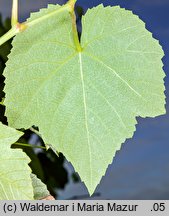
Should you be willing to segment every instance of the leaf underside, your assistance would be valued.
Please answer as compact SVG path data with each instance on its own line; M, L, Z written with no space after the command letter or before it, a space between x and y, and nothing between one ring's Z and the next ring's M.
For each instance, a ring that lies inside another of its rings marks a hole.
M34 199L37 200L43 199L45 197L49 196L50 194L48 190L47 189L46 185L39 179L37 177L35 174L31 174L32 183L34 194Z
M0 124L0 200L31 200L33 199L33 195L32 182L30 177L31 171L31 170L28 165L30 161L30 160L22 150L18 149L11 149L10 146L19 139L22 134L22 133L6 126L1 123Z
M82 52L77 51L73 41L71 21L69 13L66 11L56 17L51 17L45 20L38 26L33 26L16 36L13 42L13 48L8 61L4 74L6 78L6 84L5 89L6 97L5 101L6 109L6 114L10 126L17 128L29 128L33 125L38 126L44 140L48 144L52 144L56 150L63 153L72 164L86 185L91 195L93 193L101 178L105 173L107 166L111 163L116 151L120 149L121 144L128 138L132 137L135 130L136 116L147 117L154 117L165 113L164 80L164 73L162 69L162 62L163 52L157 40L152 38L152 34L145 29L145 25L137 16L126 10L119 7L104 7L101 5L89 10L82 19L82 33L81 40ZM33 20L44 15L60 8L58 5L49 5L47 9L43 9L39 12L32 14L29 20Z

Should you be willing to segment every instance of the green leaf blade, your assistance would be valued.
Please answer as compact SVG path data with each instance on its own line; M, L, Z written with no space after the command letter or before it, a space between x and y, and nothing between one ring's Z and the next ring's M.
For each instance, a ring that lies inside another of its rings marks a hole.
M164 79L163 65L161 59L163 56L163 52L159 44L145 28L145 24L136 16L130 12L118 7L104 7L101 5L88 11L82 20L82 26L83 30L81 40L82 52L77 52L74 46L72 33L70 16L68 12L61 15L57 15L56 19L51 18L44 22L40 29L33 27L18 35L13 43L14 47L10 56L5 73L6 81L6 85L5 89L6 95L5 104L7 108L6 114L11 125L17 128L28 128L34 125L38 126L44 140L48 144L52 144L57 151L63 153L72 164L86 185L91 195L93 193L101 178L105 173L107 166L111 163L116 151L120 149L121 145L127 138L131 138L135 130L136 116L147 117L154 117L165 113ZM42 16L50 9L45 9L35 15ZM19 45L26 42L28 44L23 50ZM58 6L50 6L51 10L57 9ZM11 84L17 82L17 86ZM53 44L54 41L58 43Z
M44 198L50 195L49 191L47 189L46 185L38 178L37 177L35 174L31 174L32 183L34 194L34 198L35 200L39 200Z
M154 117L165 113L164 100L165 100L164 89L165 91L163 78L166 77L162 69L163 65L161 60L164 55L164 53L158 41L152 38L152 34L145 29L145 24L137 16L126 10L119 7L104 7L101 5L88 11L83 20L83 27L84 33L81 39L82 47L84 47L84 53L88 54L88 56L103 68L108 70L116 80L117 89L121 94L121 98L118 97L118 100L125 104L125 99L126 95L131 95L130 100L133 104L129 107L137 106L136 116L147 117L145 116ZM151 88L151 90L148 95L146 89ZM95 14L95 19L93 19L93 14ZM106 51L103 51L103 46ZM116 103L120 106L119 102Z
M22 134L22 133L6 126L1 123L0 124L0 148L1 146L0 156L0 200L32 200L33 198L33 194L32 183L30 177L31 170L28 165L30 161L26 154L21 151L23 150L17 149L12 149L11 150L10 145L18 140Z

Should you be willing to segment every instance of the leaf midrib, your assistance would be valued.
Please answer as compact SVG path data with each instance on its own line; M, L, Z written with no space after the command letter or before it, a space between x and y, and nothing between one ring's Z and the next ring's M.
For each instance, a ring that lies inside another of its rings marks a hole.
M90 173L90 187L91 187L93 179L92 172L92 166L91 168L92 160L91 149L91 145L89 135L90 134L89 131L88 123L87 110L86 96L85 89L84 75L83 71L82 58L81 52L79 52L79 63L80 75L82 87L83 101L84 109L85 125L87 137L87 141L89 154L89 163L90 169L89 167Z

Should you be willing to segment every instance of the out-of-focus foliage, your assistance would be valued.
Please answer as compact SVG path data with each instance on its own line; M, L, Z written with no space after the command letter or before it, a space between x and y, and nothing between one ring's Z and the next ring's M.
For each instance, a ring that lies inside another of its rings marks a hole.
M5 67L5 62L7 61L7 57L10 52L11 48L12 48L11 44L11 40L7 42L1 46L0 47L0 100L1 102L4 97L4 91L3 93L4 84L4 77L2 75L3 70ZM4 33L8 31L10 28L10 19L7 19L3 22L5 23L2 23L2 19L0 14L0 36L4 35ZM2 106L0 106L0 121L4 123L6 123L6 117L5 119L4 114L5 108Z

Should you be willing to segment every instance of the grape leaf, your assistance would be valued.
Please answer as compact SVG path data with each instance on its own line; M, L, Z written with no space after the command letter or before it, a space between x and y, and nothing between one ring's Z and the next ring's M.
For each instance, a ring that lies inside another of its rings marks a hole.
M35 174L31 174L32 183L34 194L34 199L37 200L43 199L45 197L49 196L50 194L48 190L47 189L46 185L39 179L37 177Z
M11 150L10 145L15 142L21 137L23 133L15 130L15 129L6 126L1 123L0 124L0 150L1 148L0 155L0 200L32 200L33 198L33 193L32 182L30 176L31 170L27 164L31 161L30 160L22 150L18 149L12 149Z
M163 65L161 59L163 56L163 51L157 40L153 39L151 33L145 29L145 25L137 16L126 10L119 7L104 7L101 5L89 10L82 19L82 33L81 40L82 52L78 52L74 44L73 39L70 16L68 12L57 14L57 17L50 17L37 25L31 27L16 36L13 42L13 48L4 74L6 78L5 94L6 115L10 125L17 128L28 128L34 125L38 126L44 140L46 144L52 144L56 150L63 153L72 164L86 185L90 194L92 194L101 178L105 173L107 166L111 163L116 151L120 149L121 144L128 138L132 137L135 130L136 116L147 117L145 116L154 117L165 113L164 79ZM44 9L37 13L31 15L30 21L35 19L60 8L59 6L54 6L50 5L48 9Z

